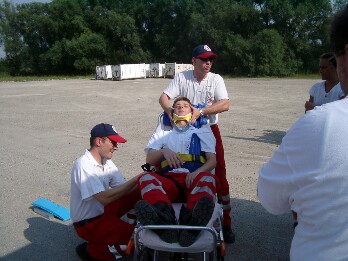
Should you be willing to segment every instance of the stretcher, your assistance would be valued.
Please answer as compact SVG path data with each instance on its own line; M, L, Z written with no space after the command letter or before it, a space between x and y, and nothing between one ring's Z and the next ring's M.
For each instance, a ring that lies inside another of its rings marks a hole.
M200 256L198 260L216 260L223 261L225 254L225 247L222 230L223 218L223 211L221 206L216 200L213 214L206 227L196 226L172 225L142 225L138 223L134 232L134 261L157 260L164 260L161 256L162 252L167 253L165 260L192 260L191 256ZM153 230L157 229L173 229L181 231L186 230L199 230L201 231L194 243L188 247L183 247L177 243L168 243L163 241ZM166 117L165 113L162 113L158 116L156 132L165 135L172 128L168 117ZM180 210L183 203L172 203L174 209L178 221L179 219Z
M199 256L200 260L224 260L225 252L225 245L223 240L222 227L222 217L223 217L221 205L216 203L212 217L206 227L196 226L170 225L150 225L144 226L140 224L137 224L134 234L134 261L159 260L161 252L166 253L168 257L166 257L169 261L179 257L179 260L191 260L190 256ZM175 229L181 231L186 229L193 230L199 230L201 231L195 242L190 247L183 247L176 243L168 243L163 241L153 230L156 229ZM182 203L174 203L173 206L178 220L179 214Z

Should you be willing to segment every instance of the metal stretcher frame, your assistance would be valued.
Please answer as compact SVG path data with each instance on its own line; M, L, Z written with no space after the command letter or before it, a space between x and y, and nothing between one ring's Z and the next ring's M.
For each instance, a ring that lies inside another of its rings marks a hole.
M223 237L221 229L222 223L222 209L220 204L216 203L213 215L207 226L166 225L148 225L144 226L140 225L135 229L134 238L134 248L135 246L134 260L138 260L139 255L141 255L141 249L145 247L154 250L153 261L158 260L158 252L161 251L175 253L173 252L186 253L203 253L204 260L211 260L209 256L215 260L218 255L217 250L223 244ZM190 247L183 247L176 243L167 243L161 240L158 235L152 231L157 229L165 229L188 230L198 230L202 231L195 242ZM174 208L177 213L183 203L174 203ZM225 256L221 253L221 257Z

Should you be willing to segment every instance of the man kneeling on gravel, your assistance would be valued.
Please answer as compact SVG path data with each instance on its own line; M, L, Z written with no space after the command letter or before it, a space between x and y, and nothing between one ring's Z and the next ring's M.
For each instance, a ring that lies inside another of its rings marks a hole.
M206 226L211 218L212 214L214 210L216 189L214 174L210 173L215 167L216 163L215 148L216 142L213 134L210 128L204 126L197 128L191 125L190 121L192 114L192 106L190 100L184 97L179 97L174 101L173 108L174 108L172 117L174 122L173 128L164 135L154 134L145 149L147 153L146 162L153 166L160 166L161 173L147 172L141 175L138 179L138 183L143 199L138 202L135 206L135 213L139 221L143 225L174 225L176 224L194 226ZM192 245L200 232L199 230L183 230L180 234L178 230L154 230L160 237L164 241L170 243L178 242L182 246L186 247ZM180 210L179 222L177 222L171 202L182 202L184 201L188 202Z

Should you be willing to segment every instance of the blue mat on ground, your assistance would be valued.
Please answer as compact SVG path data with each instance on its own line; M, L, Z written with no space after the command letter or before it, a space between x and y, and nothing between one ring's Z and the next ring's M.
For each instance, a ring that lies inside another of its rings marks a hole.
M31 203L33 205L46 211L50 213L56 217L64 221L66 221L70 219L70 210L49 200L44 198L41 198Z

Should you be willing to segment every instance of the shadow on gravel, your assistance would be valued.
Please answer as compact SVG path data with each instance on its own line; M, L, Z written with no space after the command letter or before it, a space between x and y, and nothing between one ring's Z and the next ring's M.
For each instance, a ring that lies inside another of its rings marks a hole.
M275 216L270 214L264 209L260 203L248 200L234 198L231 199L232 207L232 228L236 236L236 240L235 244L227 246L228 255L225 260L229 260L248 261L250 260L285 261L289 260L289 256L290 246L293 235L293 222L290 214L286 215Z
M285 131L269 130L263 130L263 134L260 136L255 136L255 138L250 138L231 136L223 136L225 137L235 139L245 140L254 141L272 144L280 145L281 142L286 133Z
M28 228L24 231L24 235L30 243L26 246L1 258L1 260L12 261L19 260L23 261L26 260L30 261L35 260L65 260L78 261L79 259L75 253L75 248L81 241L75 234L74 227L70 224L64 224L55 218L50 220L42 217L32 217L27 219L28 224Z
M274 216L265 211L260 203L248 200L232 198L232 228L236 235L236 242L231 245L226 245L226 252L225 261L235 260L242 261L256 260L279 261L288 261L290 246L293 235L292 220L291 215ZM49 220L42 217L34 217L26 219L29 225L23 234L29 242L27 246L20 248L9 254L0 258L0 260L9 261L42 260L59 261L63 260L72 261L78 261L79 259L75 253L75 247L83 241L77 237L72 225L63 223L58 220ZM132 255L124 260L133 260ZM17 247L13 246L14 250Z

